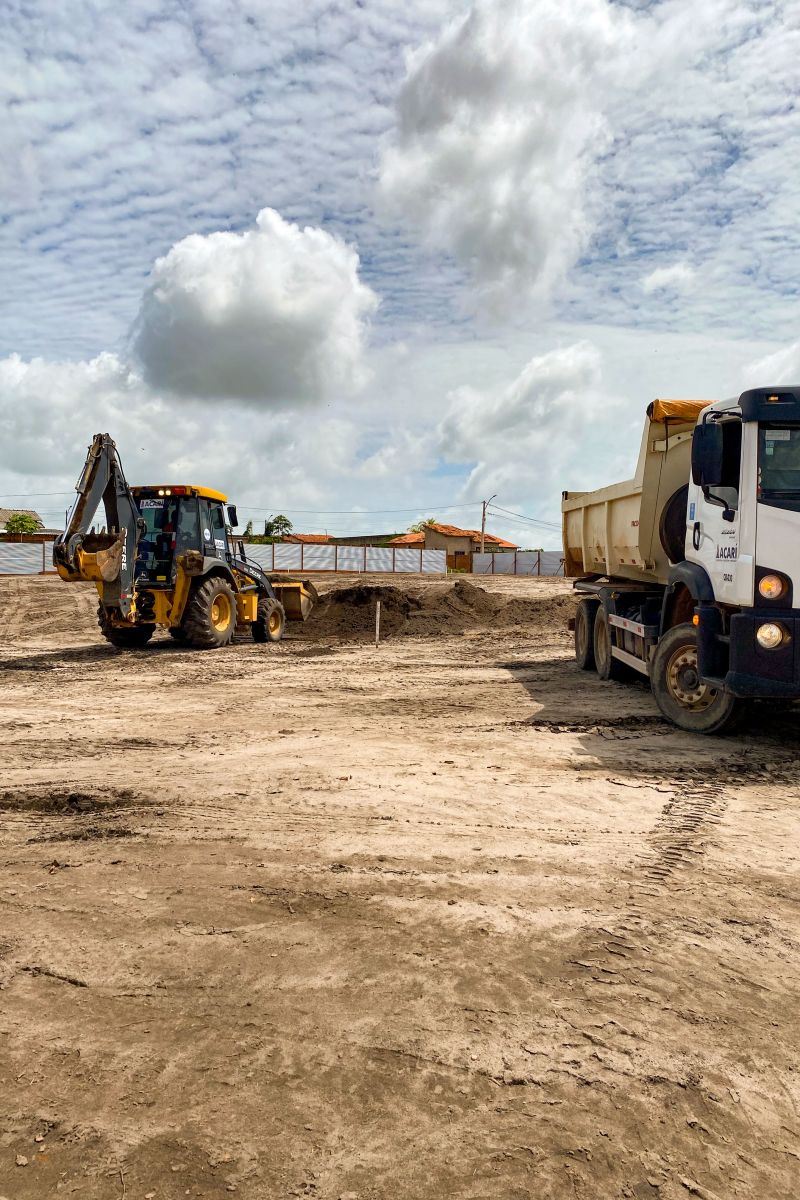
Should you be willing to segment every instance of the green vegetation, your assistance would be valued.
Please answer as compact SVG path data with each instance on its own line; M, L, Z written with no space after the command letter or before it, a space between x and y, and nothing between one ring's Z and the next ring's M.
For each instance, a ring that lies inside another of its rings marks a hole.
M34 517L27 513L20 512L11 514L6 523L6 532L10 534L33 534L39 532L42 527L40 522Z

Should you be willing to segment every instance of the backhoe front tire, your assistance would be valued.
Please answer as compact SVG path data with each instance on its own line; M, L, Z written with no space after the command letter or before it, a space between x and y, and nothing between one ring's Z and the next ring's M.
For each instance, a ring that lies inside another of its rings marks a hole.
M199 583L188 601L182 623L185 643L193 648L202 649L220 648L232 642L237 620L237 609L235 593L229 582L223 576L213 576Z
M153 635L155 628L155 624L144 624L122 627L112 624L110 613L100 601L98 608L98 623L103 637L111 644L120 649L136 649L144 647Z
M252 625L252 632L253 640L258 643L277 642L282 639L285 628L285 611L281 603L275 598L264 596L259 599L257 609L257 618Z
M672 627L662 638L653 657L651 669L651 685L654 697L661 712L667 719L682 730L704 734L731 733L738 726L745 710L743 703L727 693L702 683L698 672L697 649L697 632L693 625L686 623Z

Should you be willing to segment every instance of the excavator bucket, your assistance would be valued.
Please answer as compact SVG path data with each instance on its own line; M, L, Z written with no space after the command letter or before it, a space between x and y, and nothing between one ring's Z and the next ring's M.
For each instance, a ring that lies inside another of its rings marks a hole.
M315 587L310 581L288 580L277 581L272 578L271 583L277 597L283 606L288 620L295 621L305 621L309 615L318 599L318 594Z
M110 583L119 577L123 548L123 540L116 534L89 534L85 536L78 552L82 574L85 578Z
M65 547L58 545L54 548L54 563L61 578L67 581L84 580L109 583L118 578L122 561L123 541L117 534L100 534L90 533L83 536L73 551L71 559L65 552Z

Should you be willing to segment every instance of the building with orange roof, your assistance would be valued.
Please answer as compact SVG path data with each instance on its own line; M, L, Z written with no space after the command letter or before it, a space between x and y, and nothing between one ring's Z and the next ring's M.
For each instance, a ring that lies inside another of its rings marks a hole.
M293 532L285 534L281 540L286 543L303 544L330 544L333 540L330 535L326 534L308 533L298 533Z
M447 554L447 566L452 569L469 569L472 553L481 551L481 531L471 530L437 522L425 524L424 531L406 533L391 540L389 545L397 547L415 547L429 549L444 549ZM486 552L511 552L518 549L517 545L486 531L484 538Z

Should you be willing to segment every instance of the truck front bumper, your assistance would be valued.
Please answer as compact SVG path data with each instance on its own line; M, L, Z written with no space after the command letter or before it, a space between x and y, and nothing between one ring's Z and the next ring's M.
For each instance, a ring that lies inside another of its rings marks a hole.
M730 668L724 679L725 690L735 696L743 698L800 698L800 613L796 609L786 613L752 609L733 615L730 624ZM756 630L766 622L779 624L786 630L787 636L782 644L774 649L763 649L756 639Z

